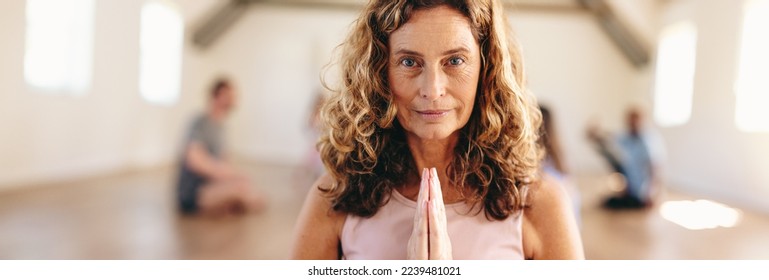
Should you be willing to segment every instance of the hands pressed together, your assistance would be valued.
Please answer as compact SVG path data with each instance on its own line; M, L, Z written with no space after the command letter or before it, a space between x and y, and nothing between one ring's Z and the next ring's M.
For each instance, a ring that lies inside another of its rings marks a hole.
M407 246L407 255L408 259L431 260L445 260L452 259L452 248L450 239L448 235L447 227L446 212L439 179L435 168L427 169L426 168L422 171L420 187L414 221L413 230Z

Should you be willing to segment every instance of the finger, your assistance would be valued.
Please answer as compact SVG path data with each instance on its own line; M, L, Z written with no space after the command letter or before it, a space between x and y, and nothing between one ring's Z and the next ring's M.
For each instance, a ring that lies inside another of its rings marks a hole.
M422 204L417 206L415 217L414 228L413 230L407 246L408 247L407 251L409 259L425 260L429 258L428 220L425 214L427 211L427 204Z
M443 199L442 190L440 181L438 176L437 171L435 168L431 168L430 173L430 195L429 200L437 200L440 202L441 208L444 204Z
M432 200L428 209L429 237L428 236L429 246L429 255L430 259L452 259L452 249L448 234L446 218L445 213L445 209L438 200Z
M429 170L424 167L422 174L422 181L420 185L420 190L417 203L417 214L419 218L419 249L420 255L419 259L429 259L429 226L428 224L429 220L428 215L429 185Z
M446 223L445 208L440 205L438 201L433 200L429 202L427 214L428 228L429 237L431 241L433 237L438 238L442 238L441 235L446 234Z
M431 168L430 173L430 203L427 210L428 222L428 229L429 255L430 259L452 259L452 250L450 241L448 236L446 212L442 192L440 181L435 168Z
M417 200L417 203L415 219L415 223L418 221L426 226L427 222L427 203L429 199L429 170L426 168L424 168L422 174L422 179L420 184L420 188ZM415 229L421 228L423 226L420 224L415 224ZM425 232L427 232L426 227L425 228Z
M429 173L427 169L423 169L422 176L422 181L420 184L420 191L418 195L417 204L414 219L412 234L409 240L408 247L408 259L428 259L428 248L429 244L428 235L428 227L427 206L426 202L428 198L427 190Z
M423 204L427 201L429 200L429 187L430 183L429 182L430 174L428 169L424 168L422 171L422 176L417 200L417 204L418 206ZM421 207L416 207L419 208Z
M427 203L425 202L418 208L422 209L422 215L420 215L420 225L418 243L418 259L425 260L429 259L429 238L428 234L429 234L428 222L429 220L426 214L427 210Z

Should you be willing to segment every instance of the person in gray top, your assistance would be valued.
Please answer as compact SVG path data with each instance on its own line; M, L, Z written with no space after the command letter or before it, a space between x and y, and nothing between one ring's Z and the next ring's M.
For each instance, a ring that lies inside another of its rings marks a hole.
M264 199L254 191L249 179L226 160L223 149L223 121L234 106L236 100L234 88L228 80L220 79L214 85L211 90L207 110L195 118L189 128L184 140L182 153L180 159L177 187L177 196L180 209L183 213L189 214L201 212L215 214L256 212L264 207Z

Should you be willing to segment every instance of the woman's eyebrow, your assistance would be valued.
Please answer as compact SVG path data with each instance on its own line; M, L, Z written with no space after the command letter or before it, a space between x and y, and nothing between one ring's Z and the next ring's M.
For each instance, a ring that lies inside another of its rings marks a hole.
M394 54L398 55L399 54L403 54L415 56L420 56L418 57L424 56L420 53L415 51L402 48L400 49L398 49Z
M443 52L443 55L447 55L459 53L469 53L470 51L468 48L464 47L460 47L453 49Z
M396 55L403 54L421 57L423 56L422 54L416 51L411 50L403 48L399 48L401 49L396 50L394 54ZM443 52L442 55L447 55L459 53L467 53L471 51L468 48L464 47L460 47L452 49Z

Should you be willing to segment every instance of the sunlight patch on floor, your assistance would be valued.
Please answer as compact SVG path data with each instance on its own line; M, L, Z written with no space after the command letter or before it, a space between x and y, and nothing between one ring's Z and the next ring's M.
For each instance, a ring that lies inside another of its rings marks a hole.
M739 209L732 208L722 204L707 200L697 200L695 201L685 200L679 201L668 201L663 203L660 208L660 213L663 218L678 225L691 230L696 230L713 229L719 227L730 228L736 226L741 219L742 213Z

